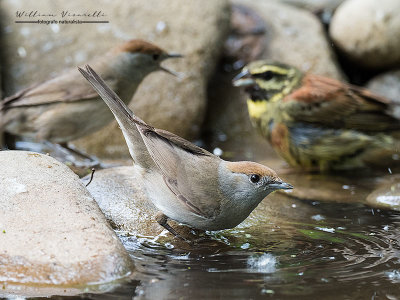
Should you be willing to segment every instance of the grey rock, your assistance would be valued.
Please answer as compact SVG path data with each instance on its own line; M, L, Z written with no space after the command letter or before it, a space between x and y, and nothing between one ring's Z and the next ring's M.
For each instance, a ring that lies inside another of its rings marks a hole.
M374 207L393 210L400 211L400 178L399 174L394 176L391 176L383 183L376 189L368 195L367 200L368 204Z
M390 71L379 75L373 78L367 83L366 87L372 91L389 99L395 102L400 103L400 69L396 70Z
M272 1L250 0L234 0L233 3L237 5L243 5L252 9L266 21L266 31L265 48L259 57L278 61L296 66L302 70L339 79L343 79L343 75L337 64L336 59L331 47L326 38L324 30L318 18L311 13L305 10L281 3Z
M67 286L71 289L90 289L90 285L98 283L109 284L130 274L133 269L131 260L120 241L111 228L94 200L76 175L66 166L48 156L26 151L0 151L0 163L2 170L0 177L0 244L0 281L4 283L0 294L24 294L25 289L30 289L29 294L44 295L39 286L46 287L54 293L57 288L62 290ZM31 291L35 285L35 291Z
M154 73L148 76L139 88L130 105L134 112L151 125L168 130L185 137L194 137L198 132L203 119L206 105L205 87L218 59L228 28L230 11L227 1L197 0L187 3L181 0L164 1L124 1L88 0L83 7L81 2L76 0L68 1L56 1L40 0L30 3L22 1L5 0L0 3L2 14L4 56L6 64L4 75L6 90L5 95L9 95L24 87L53 76L68 67L84 64L92 57L103 53L115 45L133 38L141 38L153 42L168 51L182 53L186 58L164 63L166 67L184 73L185 77L181 81L163 72ZM100 9L106 15L103 19L108 20L109 24L82 24L68 25L14 24L16 10L29 12L37 10L41 13L57 13L56 19L60 19L61 10L76 13L92 12ZM89 153L104 157L130 157L125 142L116 122L102 130L76 142L77 146ZM97 116L86 116L91 119Z
M100 170L95 173L92 181L87 188L97 202L100 208L114 228L136 235L151 236L156 236L162 232L162 227L156 221L154 217L158 211L147 197L144 191L141 174L137 173L134 167L130 166L118 167ZM90 176L81 179L86 183Z
M382 68L400 64L400 18L398 17L400 13L400 2L396 0L383 0L379 1L373 0L348 0L339 6L332 18L330 29L330 35L335 44L351 59L364 67L377 68Z

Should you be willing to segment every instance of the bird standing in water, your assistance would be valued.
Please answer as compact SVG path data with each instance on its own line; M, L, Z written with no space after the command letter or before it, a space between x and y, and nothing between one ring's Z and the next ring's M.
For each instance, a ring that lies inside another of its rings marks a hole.
M159 223L175 235L179 236L167 222L169 218L197 229L208 230L218 230L235 227L245 219L268 194L279 189L292 189L291 185L282 181L272 169L254 162L229 162L222 159L182 138L167 131L155 128L147 124L133 113L91 68L87 65L86 70L79 69L82 74L92 85L112 111L119 124L127 143L131 155L135 163L134 167L143 175L145 190L149 198L160 211L157 219Z

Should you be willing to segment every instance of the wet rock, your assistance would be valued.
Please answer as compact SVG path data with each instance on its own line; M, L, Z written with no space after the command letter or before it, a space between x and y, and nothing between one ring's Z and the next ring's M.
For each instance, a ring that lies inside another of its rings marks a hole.
M367 203L372 206L375 207L400 211L400 175L395 176L391 176L386 179L384 183L383 183L376 189L368 195L367 199Z
M388 98L395 102L400 103L400 70L394 70L379 75L373 78L367 83L366 87L379 95L381 95Z
M398 17L400 13L400 2L396 0L384 0L380 1L372 0L349 0L340 5L336 11L332 19L330 29L330 35L335 44L342 50L344 54L357 63L365 67L376 68L383 68L400 63L400 20Z
M109 284L128 275L132 270L132 264L129 256L108 223L94 200L75 174L67 167L49 156L23 151L1 151L0 162L2 169L0 176L0 240L0 280L2 284L1 294L25 293L24 285L32 293L42 294L39 287L44 286L50 290L68 287L72 289L90 289L90 285ZM36 286L36 292L32 292L33 286Z
M20 1L5 0L0 2L0 9L3 14L2 18L6 67L5 78L6 96L35 82L47 79L65 68L83 64L92 57L102 53L122 41L134 38L142 38L150 41L171 52L178 52L186 55L183 59L165 62L165 66L185 74L184 79L180 80L162 72L151 74L143 82L130 105L137 115L153 126L165 129L186 137L192 137L197 134L203 119L206 103L205 87L216 63L228 28L230 11L227 1L193 1L188 5L183 5L182 1L176 0L166 2L150 1L86 1L84 8L79 1L55 2L50 6L48 0L40 0L33 3L24 3ZM16 11L38 11L44 13L57 13L59 18L62 11L81 13L88 11L99 11L100 8L109 24L42 25L36 24L14 24ZM128 151L120 131L115 122L99 132L78 141L76 145L90 153L100 156L129 157Z
M148 199L145 194L141 176L133 166L124 166L96 171L93 180L87 188L92 195L107 218L115 229L126 231L134 235L153 236L159 235L163 229L154 218L158 211ZM82 179L85 182L89 181L90 175Z
M269 1L264 1L236 0L232 2L236 5L241 5L250 8L264 20L266 24L265 39L265 46L259 58L265 58L282 62L293 65L304 71L309 71L317 74L326 75L335 78L341 79L343 76L337 64L336 59L330 46L325 36L324 30L318 18L308 11L277 2ZM238 67L241 66L237 63Z

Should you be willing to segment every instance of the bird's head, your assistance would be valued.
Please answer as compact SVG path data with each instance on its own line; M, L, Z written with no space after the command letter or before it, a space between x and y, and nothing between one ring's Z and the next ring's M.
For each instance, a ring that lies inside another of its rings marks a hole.
M161 66L161 62L167 59L172 58L179 58L183 55L173 53L169 53L157 46L153 44L143 40L137 39L133 39L122 44L113 49L112 53L116 54L120 59L120 64L132 71L137 73L139 72L143 75L149 74L154 71L160 70L175 76L179 76L179 74L166 68Z
M289 94L292 90L298 86L302 77L302 73L297 68L280 63L272 62L265 60L261 60L259 61L255 61L247 65L243 69L233 80L233 85L246 87L246 90L250 95L251 100L255 102L258 101L269 101L273 102L281 100L285 95Z
M249 213L271 192L281 189L293 189L292 185L288 184L278 177L275 171L261 164L247 161L235 162L224 162L219 166L219 184L223 193L238 209L249 210Z
M249 95L247 102L249 113L252 119L255 120L259 119L263 114L269 110L269 107L273 106L278 103L287 95L297 88L301 82L303 75L297 68L280 63L273 62L266 60L260 60L252 62L243 68L243 69L233 80L233 85L238 86L245 87L245 90Z

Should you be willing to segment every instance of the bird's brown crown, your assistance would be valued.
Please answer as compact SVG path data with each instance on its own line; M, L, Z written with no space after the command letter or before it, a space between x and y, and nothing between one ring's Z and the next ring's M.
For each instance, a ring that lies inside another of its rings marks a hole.
M275 171L263 165L254 162L242 161L240 162L228 162L227 167L231 172L236 173L240 173L248 175L255 174L256 174L262 177L267 176L275 178L279 178L278 177Z
M139 53L148 54L153 55L151 54L156 54L160 55L165 52L164 50L153 44L143 40L139 39L134 39L129 41L128 41L121 45L117 47L117 50L123 52Z

